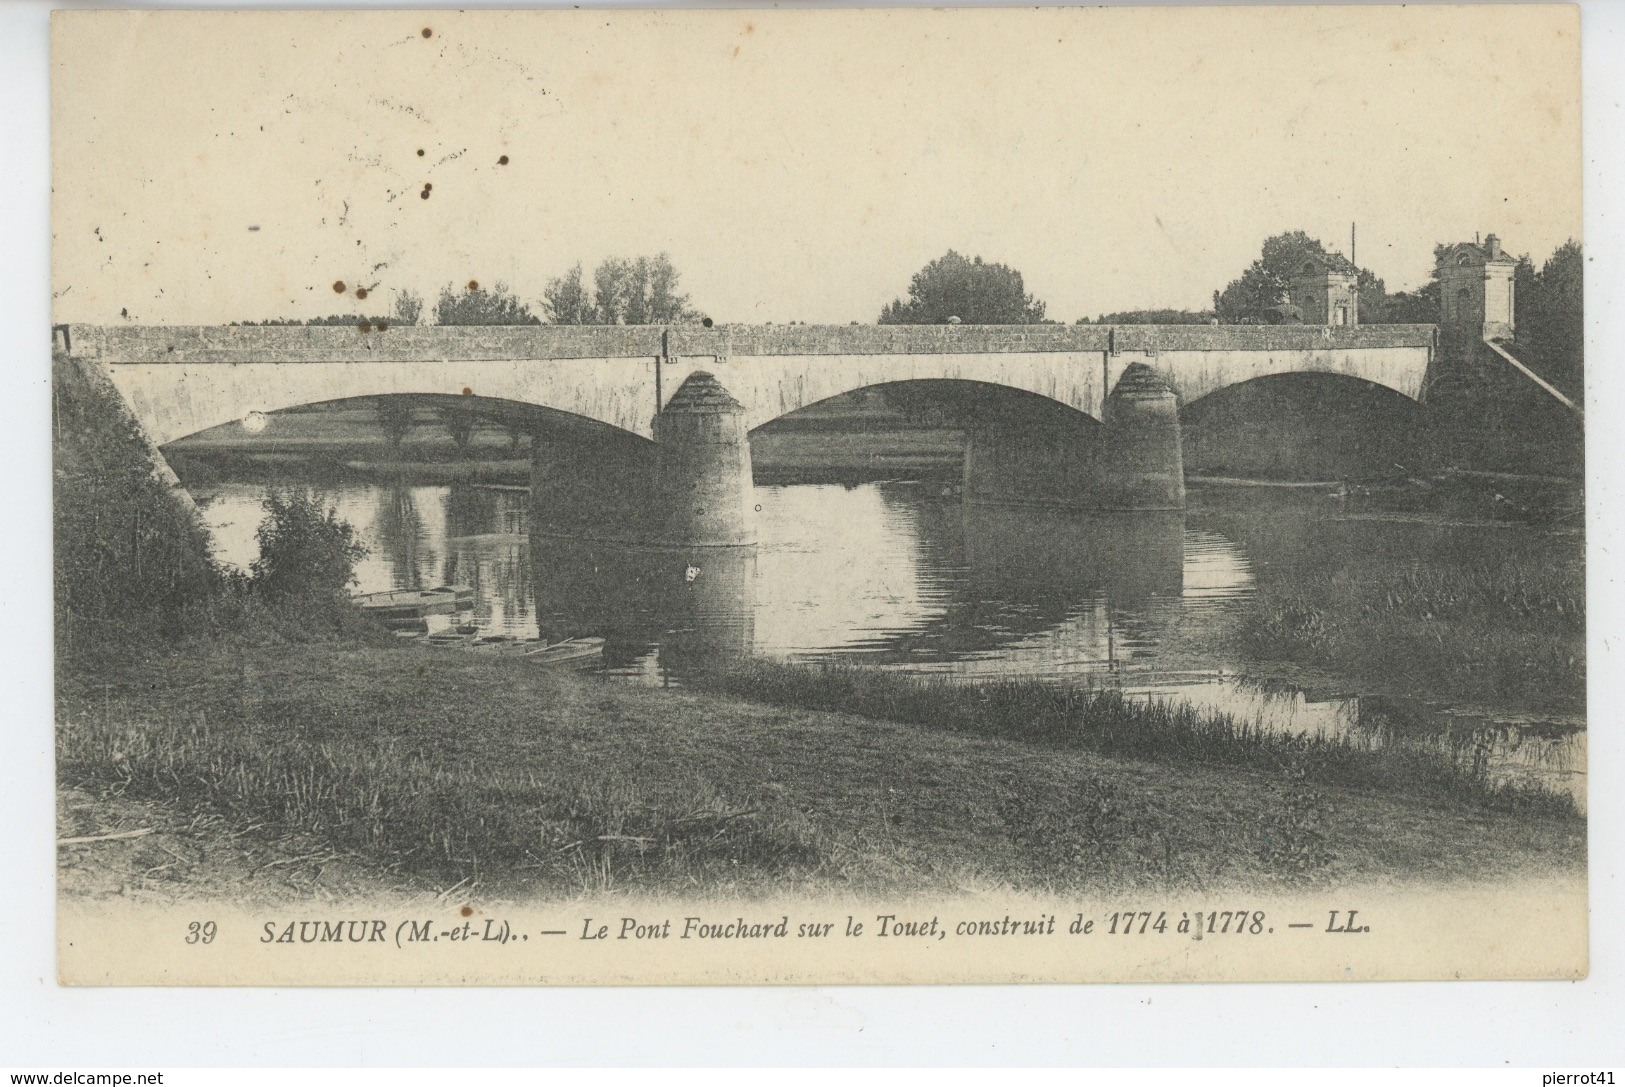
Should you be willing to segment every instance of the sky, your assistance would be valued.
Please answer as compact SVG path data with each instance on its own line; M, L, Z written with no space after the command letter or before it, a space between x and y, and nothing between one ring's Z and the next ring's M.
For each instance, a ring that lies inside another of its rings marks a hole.
M1347 253L1350 222L1358 222L1358 260L1399 290L1426 282L1434 244L1496 231L1508 249L1540 259L1581 230L1578 19L1570 8L1067 9L1059 10L385 12L58 12L53 21L53 320L183 324L387 312L403 289L431 299L445 283L502 283L533 304L550 278L609 257L668 252L694 305L720 322L870 322L922 266L951 248L1014 266L1056 320L1148 307L1202 308L1255 257L1265 236L1300 228Z

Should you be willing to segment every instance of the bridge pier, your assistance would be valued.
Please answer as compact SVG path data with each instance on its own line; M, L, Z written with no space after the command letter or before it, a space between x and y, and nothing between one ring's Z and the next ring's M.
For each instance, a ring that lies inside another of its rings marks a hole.
M1105 402L1095 500L1102 509L1141 511L1183 510L1185 495L1178 399L1171 389L1146 364L1132 364L1125 370Z
M685 547L751 546L757 542L752 500L752 470L745 408L709 373L696 370L683 383L654 420L656 463L654 506L657 511L658 535L662 542Z
M964 492L967 503L1028 505L1064 509L1124 511L1175 511L1184 509L1184 485L1177 397L1149 366L1135 363L1125 370L1103 405L1103 423L1097 424L1082 417L1054 418L1026 427L971 428L965 456Z

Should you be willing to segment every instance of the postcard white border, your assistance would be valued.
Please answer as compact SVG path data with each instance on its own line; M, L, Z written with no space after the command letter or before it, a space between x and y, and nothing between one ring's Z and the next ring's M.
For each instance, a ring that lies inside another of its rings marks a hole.
M1584 3L1587 313L1596 336L1589 353L1590 630L1592 974L1583 982L1055 986L1040 987L345 990L107 990L59 988L55 978L51 743L41 722L50 720L48 404L47 3L23 0L0 8L0 131L6 151L0 198L0 334L6 378L0 421L15 518L30 529L0 541L0 628L10 696L0 746L7 784L0 792L8 908L0 950L0 1020L7 1035L0 1061L66 1067L202 1064L344 1065L685 1064L836 1064L1555 1065L1619 1058L1618 1026L1625 1003L1625 911L1621 904L1622 803L1608 784L1621 781L1623 680L1616 660L1624 638L1625 450L1618 438L1625 417L1625 337L1614 300L1625 292L1625 69L1625 6ZM242 1L182 7L271 7ZM352 7L418 7L414 4L353 3Z

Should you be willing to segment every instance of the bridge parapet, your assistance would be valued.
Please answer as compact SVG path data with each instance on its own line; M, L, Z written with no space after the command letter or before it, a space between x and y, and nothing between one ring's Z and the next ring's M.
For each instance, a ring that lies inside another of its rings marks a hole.
M344 326L121 326L69 325L65 339L73 355L115 364L276 362L281 363L550 360L653 357L661 355L664 332L671 356L729 357L1077 353L1188 351L1303 351L1432 347L1434 325L1368 325L1351 328L1293 325L1040 325L984 326L975 325L891 326L861 325L702 326L389 326L383 330Z

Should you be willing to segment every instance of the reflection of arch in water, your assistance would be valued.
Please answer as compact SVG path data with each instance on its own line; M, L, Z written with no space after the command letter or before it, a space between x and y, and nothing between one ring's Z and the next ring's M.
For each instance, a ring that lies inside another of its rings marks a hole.
M968 504L964 508L965 551L975 593L1017 600L1086 599L1100 594L1118 606L1135 604L1153 596L1178 597L1183 583L1183 515L1179 513L1087 513L1024 507L990 507Z
M631 547L595 542L575 542L542 536L533 541L533 571L539 632L544 641L554 642L573 637L598 636L606 638L605 661L612 668L646 655L657 646L663 667L678 668L749 656L754 646L754 602L756 557L754 548L702 549L693 554L675 550Z
M875 664L937 669L1012 651L1038 668L1111 658L1114 608L1126 613L1131 634L1143 611L1177 612L1182 574L1181 515L1082 514L1037 507L989 507L930 497L929 489L904 486L875 487L894 537L881 542L881 560L901 541L926 576L912 583L911 607L898 607L896 599L872 601L875 613L856 617L864 638L826 650L801 650L819 655L858 651ZM817 602L815 591L804 599Z
M459 483L450 484L446 493L445 510L448 537L519 536L528 535L530 494L528 486Z
M967 557L975 596L1028 604L1030 618L1062 625L1072 652L1099 653L1100 663L1111 665L1159 646L1180 612L1183 581L1183 515L1177 512L1149 513L1076 512L1030 507L987 507L967 503L964 520Z

